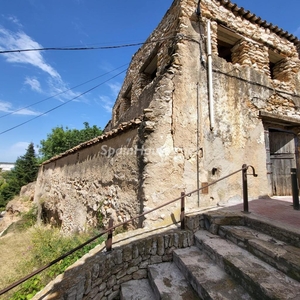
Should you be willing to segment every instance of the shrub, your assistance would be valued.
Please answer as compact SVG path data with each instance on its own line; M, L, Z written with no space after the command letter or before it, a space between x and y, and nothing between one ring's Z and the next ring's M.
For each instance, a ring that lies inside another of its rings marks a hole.
M30 270L37 269L47 264L80 245L93 236L96 235L95 232L91 232L83 234L77 234L70 236L65 236L60 233L58 229L48 229L44 227L37 227L33 229L32 236L32 259L28 262L24 263L23 268ZM18 300L30 299L50 281L63 272L71 265L97 245L102 243L105 237L101 237L73 253L55 264L38 275L35 276L21 285L20 289L15 293L11 299Z

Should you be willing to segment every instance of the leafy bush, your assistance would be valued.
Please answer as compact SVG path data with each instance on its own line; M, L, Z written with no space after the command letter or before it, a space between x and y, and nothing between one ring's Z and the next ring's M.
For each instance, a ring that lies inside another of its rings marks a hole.
M38 211L37 206L33 206L28 212L24 213L21 215L22 221L22 229L24 230L29 228L36 224L37 220Z
M41 290L44 286L41 281L41 276L39 275L37 275L23 283L21 289L15 293L13 295L10 299L15 300L25 300L33 298L35 294Z

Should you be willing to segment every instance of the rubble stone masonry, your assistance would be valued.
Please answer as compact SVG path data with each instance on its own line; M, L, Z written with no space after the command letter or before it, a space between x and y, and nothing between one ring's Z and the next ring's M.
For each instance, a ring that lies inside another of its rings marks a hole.
M67 269L64 274L60 275L33 298L34 299L54 299L58 300L81 299L101 299L105 300L114 299L119 299L121 284L130 280L147 278L147 265L171 261L173 249L191 247L194 243L192 231L183 231L174 229L152 235L146 234L145 233L134 241L125 242L130 238L128 235L121 235L125 241L120 240L120 245L116 244L111 252L107 252L103 251L104 245L99 245L89 253L76 262L73 266Z
M40 204L41 214L45 220L61 226L64 231L83 230L90 226L106 225L110 217L120 222L158 206L167 201L180 197L181 192L189 192L223 177L241 168L244 163L255 166L259 178L249 178L249 199L272 194L266 166L267 155L265 140L265 130L269 124L260 116L270 113L277 118L288 118L294 124L300 123L299 42L294 36L225 0L202 0L198 9L198 0L175 0L161 22L133 57L124 82L114 106L111 119L102 138L90 143L85 143L43 164L39 173L34 201ZM202 208L241 201L242 193L241 175L237 174L187 198L187 209ZM178 219L180 211L179 202L145 216L143 227L156 222L168 222L173 218ZM212 63L212 101L209 100L207 37L207 21L211 23ZM139 149L132 152L116 151L110 155L101 155L104 149ZM300 126L291 129L298 136ZM139 123L131 122L139 118ZM136 223L137 228L143 223Z
M242 181L240 172L221 181L223 177L240 169L244 163L254 166L259 177L248 177L249 200L273 194L268 169L268 144L265 133L271 128L290 131L299 145L300 123L300 43L294 36L226 0L175 0L161 22L133 57L124 82L114 106L111 119L103 136L82 144L44 163L39 172L35 193L35 202L40 205L40 217L55 226L60 226L64 232L82 231L91 226L107 226L109 217L114 219L114 225L146 212L180 196L182 191L188 193L218 180L218 183L186 197L186 211L242 202ZM59 299L113 299L118 297L120 284L127 280L145 277L147 264L169 260L172 249L192 244L189 233L183 232L148 238L117 248L111 253L94 252L59 277L43 293ZM178 201L146 216L138 222L130 223L134 227L151 228L179 220L180 206ZM207 25L209 21L211 26L212 66L212 82L208 81ZM209 96L209 87L213 92Z

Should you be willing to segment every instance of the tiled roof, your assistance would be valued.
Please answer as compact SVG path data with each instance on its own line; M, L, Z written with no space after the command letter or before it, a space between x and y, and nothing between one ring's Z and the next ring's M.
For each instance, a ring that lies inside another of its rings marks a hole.
M291 42L295 44L297 44L300 42L298 38L286 31L285 31L277 26L262 19L249 11L244 9L243 7L239 7L234 3L229 0L217 0L221 5L230 10L235 14L241 16L251 22L257 24L262 27L266 28L280 36L285 38Z
M134 119L130 121L121 123L118 127L112 130L101 135L90 140L80 144L66 151L65 152L55 156L48 160L44 162L43 161L43 165L54 161L58 159L73 153L77 152L77 151L88 147L103 141L107 140L116 136L123 132L125 132L130 129L136 128L140 125L142 121L142 117L140 117Z

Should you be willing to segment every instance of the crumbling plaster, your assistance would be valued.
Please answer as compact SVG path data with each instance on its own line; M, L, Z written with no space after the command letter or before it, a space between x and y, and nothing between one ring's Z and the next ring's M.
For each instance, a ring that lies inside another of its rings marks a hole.
M211 182L239 169L245 163L253 165L260 176L259 179L250 178L249 195L253 198L271 194L266 174L266 151L264 141L264 129L262 121L258 116L260 109L299 118L297 108L298 98L290 94L294 92L298 94L297 78L299 71L299 61L296 46L267 29L261 28L221 7L218 2L206 1L201 2L202 13L201 28L195 15L196 1L181 1L182 9L179 20L179 33L184 37L177 42L174 64L175 70L172 81L174 85L172 96L172 114L169 122L169 114L171 107L152 107L158 103L151 102L150 106L155 114L155 129L148 138L148 147L162 148L168 146L168 155L163 160L154 155L148 157L145 172L148 176L145 182L145 199L150 207L155 206L159 200L179 197L181 191L194 190L197 186L197 158L200 183ZM217 41L217 20L243 36L248 50L253 47L249 54L253 61L242 60L232 63L228 63L217 55L217 47L214 47L213 60L213 79L216 126L212 131L209 125L209 107L207 93L207 69L201 65L201 57L206 56L205 43L205 25L208 18L212 18L213 32L213 40ZM200 195L200 207L225 203L228 199L241 200L241 179L239 174L210 188L208 195ZM269 48L285 57L281 63L285 68L279 72L289 74L278 79L270 79L268 55ZM195 196L188 200L193 209L197 204ZM164 121L160 120L161 108L165 109ZM197 149L197 138L200 139L200 149ZM197 110L200 124L197 129ZM206 5L213 3L208 12ZM168 123L172 124L170 128L163 125ZM200 98L197 106L197 92ZM214 175L212 169L216 169Z
M233 11L222 6L218 0L201 0L201 16L196 15L197 0L175 0L162 21L133 58L113 110L112 119L105 131L115 130L123 123L142 115L142 122L137 129L119 134L113 138L80 150L71 155L53 161L43 166L39 174L36 200L42 202L50 220L54 210L67 230L78 229L83 230L85 225L97 225L97 212L101 211L105 221L110 217L120 221L158 206L167 201L180 197L181 192L189 192L206 183L211 183L241 168L244 163L255 166L259 178L249 177L249 197L254 198L272 194L267 176L264 125L259 115L260 111L291 117L300 122L299 99L300 90L299 57L297 46L288 39L280 36L270 29L255 24ZM203 208L242 200L241 174L239 173L208 188L208 192L195 193L187 198L187 209ZM232 49L232 63L218 56L218 24L226 27L241 38ZM206 28L207 21L211 21L212 37L213 98L215 126L211 128L207 73ZM157 221L178 220L180 208L178 202L145 216L145 227ZM131 156L120 154L110 157L98 156L99 149L107 143L113 148L136 146L138 150ZM157 70L152 82L143 72L147 58L157 55ZM271 74L268 57L270 50L283 57ZM130 108L126 98L131 88ZM79 152L80 162L76 161Z
M133 129L124 133L116 139L109 139L90 147L81 149L74 153L43 165L39 172L35 194L35 200L40 206L43 219L53 225L60 225L65 232L74 231L82 231L91 226L94 227L107 224L109 218L111 217L120 223L125 221L130 218L134 214L140 213L141 209L138 200L140 175L138 171L139 165L135 150L138 146L137 129Z

